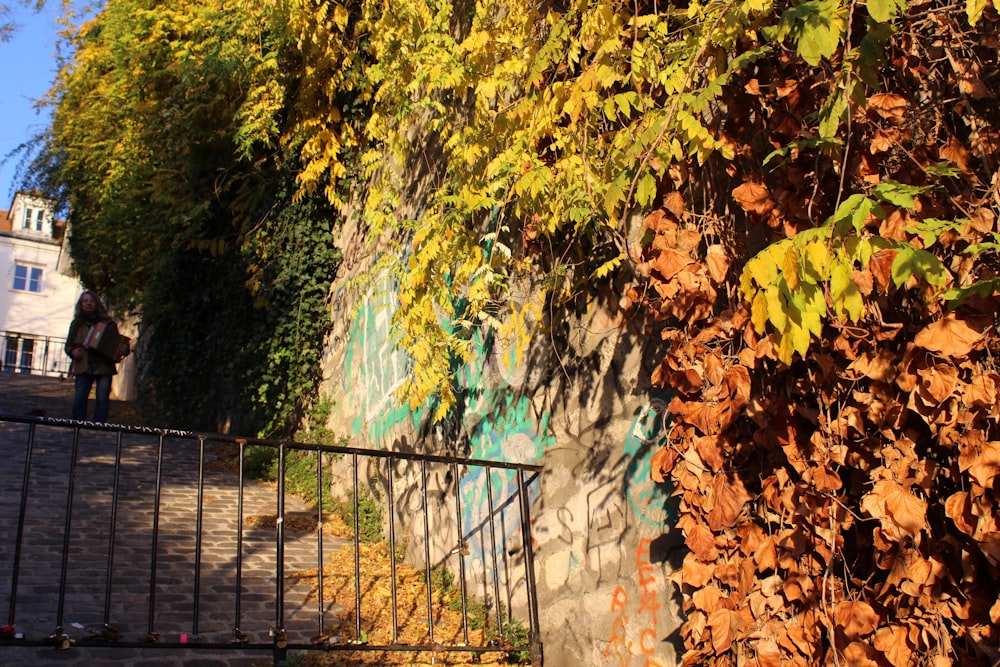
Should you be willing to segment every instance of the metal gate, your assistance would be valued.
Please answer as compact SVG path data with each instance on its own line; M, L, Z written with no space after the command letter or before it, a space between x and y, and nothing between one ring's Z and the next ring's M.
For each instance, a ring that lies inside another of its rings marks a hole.
M473 662L498 653L540 666L542 655L530 534L530 496L538 490L539 466L324 445L242 439L219 435L0 415L0 613L6 608L6 624L0 631L0 653L41 646L62 650L130 649L136 657L152 651L264 653L276 664L293 651L367 651L470 655ZM315 458L317 502L312 507L286 492L290 456ZM330 502L321 500L331 484L340 490L337 502L355 522L351 535L328 534ZM244 474L249 456L263 453L276 460L276 482L265 484ZM382 512L381 538L366 544L360 536L366 506ZM405 570L424 582L419 604L401 594ZM442 604L450 608L453 621L445 628ZM340 579L332 580L331 564L339 565ZM379 549L388 559L369 560Z

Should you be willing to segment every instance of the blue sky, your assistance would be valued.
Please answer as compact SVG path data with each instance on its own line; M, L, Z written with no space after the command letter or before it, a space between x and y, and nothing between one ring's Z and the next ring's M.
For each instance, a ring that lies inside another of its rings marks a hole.
M59 26L56 21L61 3L52 1L40 14L24 7L15 0L6 3L12 11L11 20L18 26L11 40L0 43L0 163L9 152L44 128L48 122L48 115L39 115L34 106L34 100L41 98L50 87L55 75L56 61L55 57ZM14 190L13 180L16 166L12 160L0 165L0 210L5 210L10 206Z

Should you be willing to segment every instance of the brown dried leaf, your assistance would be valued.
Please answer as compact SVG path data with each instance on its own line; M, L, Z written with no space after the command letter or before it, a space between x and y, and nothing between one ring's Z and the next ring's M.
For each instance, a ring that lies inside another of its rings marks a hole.
M685 543L690 550L702 560L708 562L713 561L718 555L715 543L715 534L703 525L698 524L686 532Z
M879 93L868 98L867 105L868 109L872 110L881 117L897 124L901 123L904 119L907 103L906 99L900 95L889 93Z
M694 443L696 449L700 457L712 471L718 471L724 466L725 460L722 443L718 435L711 435L697 438Z
M658 271L663 280L669 280L676 275L687 266L693 263L692 257L672 249L668 249L660 252L651 262L651 266L654 270Z
M655 483L663 483L668 480L678 456L677 451L673 448L668 446L660 449L653 455L650 462L651 468L651 477Z
M868 603L861 601L842 601L834 608L833 619L835 624L848 638L853 639L866 636L872 633L878 625L879 616Z
M873 649L865 643L855 641L844 648L842 656L843 660L841 664L845 667L878 667L878 663L873 658Z
M671 191L664 196L663 201L663 207L668 211L678 220L682 220L685 212L685 204L682 194L676 191Z
M943 403L952 396L958 383L958 370L953 364L937 364L929 368L925 369L920 373L917 389L925 403L939 405Z
M897 528L910 535L915 535L926 526L926 503L910 493L894 480L884 479L877 482L871 492L862 497L861 507L872 516L883 520L883 526L886 526L886 521Z
M734 198L745 211L766 214L770 212L774 207L775 203L771 197L767 188L762 184L750 182L746 182L733 190L732 194Z
M874 154L885 152L891 149L895 142L895 137L899 133L893 130L888 131L879 129L871 139L870 148L871 153Z
M922 348L941 355L951 357L966 357L974 349L982 344L984 337L984 331L990 323L984 318L964 318L956 312L951 312L941 319L929 325L919 332L914 339L914 344Z
M716 585L708 585L700 588L692 593L691 598L694 608L705 612L710 613L720 607L720 600L723 596L722 592Z
M908 638L908 633L905 627L895 625L879 628L873 639L873 646L882 653L893 667L907 667L910 663L913 652L907 642Z
M966 435L959 459L959 463L961 471L967 471L977 484L986 489L992 488L995 477L1000 473L1000 442L992 441L985 441L983 434L979 430Z
M892 382L898 373L897 368L898 360L897 356L892 350L886 349L878 350L877 354L873 349L863 351L847 368L856 371L869 378L885 382Z
M964 388L963 401L966 406L985 412L990 417L996 418L1000 401L1000 374L994 373L980 373L972 378Z
M708 247L705 260L711 279L719 284L724 284L729 272L730 264L730 260L722 245L718 244L714 244Z
M742 625L739 615L728 609L722 609L714 610L709 616L708 624L711 631L711 639L713 648L718 656L729 650L737 635L737 628Z
M868 267L879 290L885 292L892 283L892 279L891 268L898 252L896 249L885 249L874 253L870 259Z
M770 638L764 638L757 642L754 648L756 659L756 667L779 667L783 664L781 651L776 641Z
M961 142L955 136L951 136L939 152L941 158L950 162L956 167L964 172L968 170L969 152Z
M714 578L714 563L701 561L695 553L690 553L685 556L681 571L681 579L684 585L696 588L700 588L704 586Z
M926 526L926 516L927 504L894 482L890 482L891 489L887 494L885 500L885 506L893 522L908 534L915 535Z
M643 221L643 226L659 234L661 234L675 230L677 226L676 221L669 216L665 210L657 209L650 213Z
M750 500L750 496L742 482L739 478L728 476L720 473L715 475L712 491L714 506L708 515L709 527L713 531L717 532L730 527L734 524L748 501Z
M973 535L975 531L977 520L972 510L968 492L964 491L960 491L951 495L945 502L945 510L948 517L952 519L958 529L969 536Z
M818 492L825 492L839 490L842 486L842 480L838 474L825 465L810 466L803 476L803 480L807 482L811 482Z

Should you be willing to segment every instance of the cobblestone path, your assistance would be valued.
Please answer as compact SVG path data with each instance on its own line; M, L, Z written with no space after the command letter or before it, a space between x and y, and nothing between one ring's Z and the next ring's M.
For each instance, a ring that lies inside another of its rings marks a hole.
M117 432L81 430L75 443L76 429L50 425L35 425L30 464L26 467L30 425L0 421L0 621L9 622L13 591L16 631L33 640L65 632L75 643L69 650L0 645L0 665L125 665L139 667L248 665L271 664L272 652L222 651L86 647L81 640L103 626L105 613L125 641L142 641L155 633L162 644L196 640L213 643L232 643L237 629L249 643L270 643L269 632L276 623L277 571L276 528L258 526L253 517L276 515L278 499L275 487L246 480L241 500L238 475L224 467L212 444L205 445L204 476L199 486L200 441L132 432L121 435L120 455ZM58 417L57 406L69 403L72 385L64 381L27 377L4 378L0 372L0 414L22 415L39 410ZM283 589L285 626L290 642L302 642L319 632L319 603L307 599L312 586L309 580L285 579ZM316 532L285 531L284 574L316 567L320 560ZM26 468L29 479L21 548L17 559L16 541L22 486ZM285 519L312 514L302 502L289 496L285 501ZM322 553L327 557L344 542L325 534ZM331 601L324 601L327 626L341 608ZM114 405L111 417L127 413L127 406ZM200 550L198 543L199 498L201 502ZM238 527L243 516L242 540Z

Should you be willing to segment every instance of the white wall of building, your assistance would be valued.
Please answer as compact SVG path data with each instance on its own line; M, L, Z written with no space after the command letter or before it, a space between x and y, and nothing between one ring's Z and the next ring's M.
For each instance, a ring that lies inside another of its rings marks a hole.
M76 275L59 272L68 264L63 239L54 237L54 213L49 201L18 192L0 228L0 330L9 336L13 334L35 339L63 339L71 322L75 303L83 289ZM64 361L60 343L48 351L47 371L55 360ZM0 361L10 363L13 359L6 348L13 344L11 337L2 341L6 359ZM31 363L33 367L42 362L40 358ZM35 348L35 357L39 356L40 348ZM15 356L20 364L21 356L19 352Z

